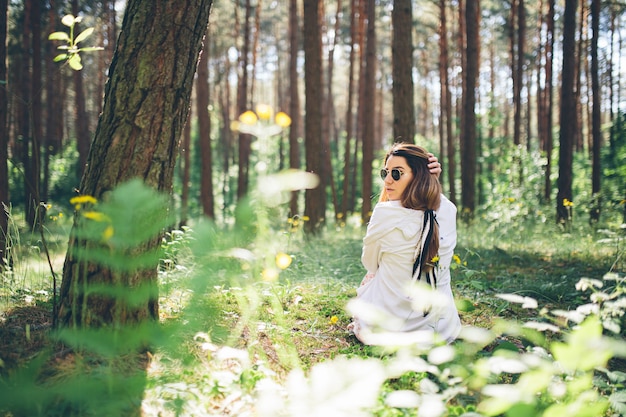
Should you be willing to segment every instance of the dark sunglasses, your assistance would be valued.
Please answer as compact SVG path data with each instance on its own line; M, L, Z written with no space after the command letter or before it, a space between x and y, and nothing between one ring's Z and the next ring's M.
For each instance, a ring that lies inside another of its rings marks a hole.
M390 171L386 169L381 169L380 174L381 177L383 181L384 181L389 173L391 173L391 176L394 181L398 181L404 173L398 169L395 169L395 168Z

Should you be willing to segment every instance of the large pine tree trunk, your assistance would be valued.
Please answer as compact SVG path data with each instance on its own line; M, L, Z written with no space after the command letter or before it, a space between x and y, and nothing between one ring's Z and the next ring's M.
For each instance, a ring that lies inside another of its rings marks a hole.
M6 240L8 225L8 217L3 205L9 205L8 162L8 144L7 113L8 109L7 96L7 90L4 88L0 88L0 270L2 270L5 263L6 255ZM7 37L7 28L8 0L0 0L0 80L7 80L7 45L6 41Z
M393 140L414 143L416 126L414 104L413 63L413 48L412 33L413 29L412 0L394 0L392 15L393 32L392 37L392 63L393 83L392 87L393 95Z
M132 178L140 178L147 185L159 191L170 192L180 138L187 118L194 75L203 37L206 31L212 0L180 0L173 2L166 0L130 0L127 5L122 30L110 69L110 80L106 87L104 105L80 188L82 194L101 199L107 191ZM71 234L66 258L60 295L59 320L60 325L97 326L113 323L131 324L158 317L158 294L156 290L157 264L151 269L133 272L114 273L104 265L86 264L78 260L76 252L84 248L85 242L77 238L74 229ZM81 289L86 285L113 283L114 275L118 285L122 285L130 291L140 286L154 288L151 296L130 306L119 299L105 296L86 296ZM157 238L146 244L145 251L153 250L161 241Z
M572 201L573 163L573 150L576 133L576 102L575 98L576 48L575 40L577 0L566 0L565 5L563 33L563 60L561 90L559 148L559 168L558 187L556 207L556 218L558 223L568 223L571 219L571 209L566 205L567 201Z

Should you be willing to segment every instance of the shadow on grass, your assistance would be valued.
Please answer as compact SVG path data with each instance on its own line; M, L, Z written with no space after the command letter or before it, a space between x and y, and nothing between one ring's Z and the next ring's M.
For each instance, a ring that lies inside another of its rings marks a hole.
M57 341L51 329L51 311L45 308L33 306L14 307L5 313L0 322L0 357L2 365L0 369L0 416L141 416L141 405L147 378L148 354L133 352L119 355L109 354L103 351L95 353L87 349L73 349Z

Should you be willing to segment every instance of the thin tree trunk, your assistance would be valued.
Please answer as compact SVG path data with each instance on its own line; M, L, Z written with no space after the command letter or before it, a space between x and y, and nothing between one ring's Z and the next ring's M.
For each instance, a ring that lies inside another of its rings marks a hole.
M41 23L42 15L41 2L35 1L33 7L31 18L32 38L32 85L31 106L32 136L31 169L31 181L34 185L35 189L35 194L38 198L35 202L34 224L44 220L43 206L37 205L42 201L41 194L41 156L43 135L42 116L42 95L43 91L42 74L42 32Z
M573 149L577 125L571 121L576 120L575 82L576 66L576 44L575 40L576 28L576 22L577 0L566 0L565 5L563 33L563 61L561 91L559 149L559 166L558 189L556 207L556 218L558 223L568 224L571 220L571 208L567 203L573 201L572 193L573 171Z
M362 182L362 202L361 219L364 225L368 222L371 215L372 207L373 186L372 181L372 168L374 156L374 136L375 104L376 98L375 94L376 88L376 31L375 27L376 17L375 0L367 0L367 23L366 58L364 87L363 114L363 131Z
M7 248L8 214L5 209L9 204L8 163L8 146L9 132L7 127L8 113L8 109L7 84L0 86L0 272L4 269L8 260ZM7 34L8 0L0 0L0 80L7 80Z
M304 0L304 23L303 27L304 37L305 69L305 95L306 99L305 108L306 117L305 126L306 170L319 176L320 184L315 188L305 190L305 216L309 217L305 225L305 232L314 234L320 232L325 220L324 216L326 201L325 185L323 181L323 158L320 152L323 145L321 136L322 118L321 104L323 95L321 55L321 48L319 20L319 0Z
M211 141L211 122L209 112L209 81L208 60L210 48L209 45L209 33L207 29L207 34L205 38L204 46L198 66L196 82L196 98L198 125L198 137L201 160L200 198L202 203L203 213L207 218L215 219L214 202L213 177L213 167Z
M350 46L348 76L346 116L346 136L344 150L343 188L342 193L342 206L341 211L343 222L347 217L348 209L351 172L354 168L351 163L352 149L351 144L353 136L354 116L353 112L354 84L354 79L356 59L355 42L357 37L356 32L356 19L355 15L357 10L357 0L351 0L350 25Z
M35 217L36 207L40 199L38 192L38 182L34 180L37 178L38 166L33 164L37 160L32 156L36 148L32 130L31 117L32 90L33 84L30 60L30 54L26 53L31 50L32 26L31 22L32 16L32 2L24 2L24 22L28 22L24 25L22 36L22 53L20 57L20 67L18 78L20 100L18 100L18 114L17 118L18 130L18 134L22 141L18 153L21 157L24 173L25 207L25 219L28 225L32 227L35 222Z
M341 0L337 0L333 40L328 49L327 84L327 92L325 100L327 104L325 107L327 112L326 117L326 122L325 144L327 151L325 161L327 176L331 189L331 197L334 209L335 219L339 219L341 211L340 203L338 201L336 186L332 164L332 157L330 143L331 138L334 134L333 129L335 122L333 86L334 52L336 48L338 40L340 36Z
M237 110L239 115L248 110L248 65L250 45L250 21L252 9L251 0L245 0L245 13L243 35L243 46L240 52L239 69L239 76L237 96ZM251 147L251 138L249 134L239 133L238 172L238 177L237 196L238 200L247 195L249 183L249 171Z
M289 67L289 111L292 121L289 132L289 168L298 170L301 166L300 159L300 146L298 140L300 125L300 103L298 86L299 82L298 71L299 31L298 4L298 0L290 0L289 19L289 32L290 44ZM299 196L299 191L293 191L291 195L290 204L290 216L294 216L299 214L298 200Z
M82 71L74 71L72 75L74 84L74 109L75 115L74 115L77 145L79 156L79 163L78 174L79 176L83 174L87 160L91 141L89 123L87 113ZM77 0L72 0L72 14L77 17L80 11ZM81 30L77 24L74 29L76 33L80 33Z
M45 45L46 99L45 122L46 132L42 142L43 151L42 154L42 176L41 197L43 202L48 200L50 171L49 164L51 155L56 155L62 148L63 144L63 131L64 117L63 105L65 97L66 86L66 79L62 75L59 68L59 64L53 62L54 57L59 53L52 41ZM51 33L57 31L57 26L59 10L58 3L50 0L48 14L48 26L47 33Z
M553 137L552 127L553 117L553 61L554 39L555 0L548 0L549 7L547 19L547 23L546 62L546 96L545 137L545 147L544 149L546 157L545 177L544 186L544 198L547 203L551 200L552 190L552 181L551 183L552 167Z
M599 23L600 20L601 0L592 0L591 12L592 20L592 29L593 35L591 49L591 56L592 60L591 67L593 112L592 117L592 135L593 139L592 144L592 207L590 213L590 220L595 223L600 219L601 209L601 199L600 195L601 187L601 160L600 155L602 143L601 122L601 104L598 55Z
M476 207L476 150L476 120L475 109L479 60L479 24L480 20L479 1L467 1L465 16L467 35L466 39L467 47L467 54L466 67L464 68L465 80L462 138L462 152L464 156L462 163L462 205L467 221L472 216Z
M414 143L416 126L414 98L413 67L413 42L412 38L413 26L412 0L394 0L392 14L393 31L392 38L392 66L393 82L392 86L393 98L393 140L397 141Z

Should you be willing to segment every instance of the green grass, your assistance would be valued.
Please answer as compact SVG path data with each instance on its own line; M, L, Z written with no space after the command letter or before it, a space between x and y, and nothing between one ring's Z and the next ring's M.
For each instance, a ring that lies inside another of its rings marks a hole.
M207 266L197 265L184 245L172 245L172 263L162 270L160 309L163 335L149 355L149 364L145 370L144 415L176 415L181 414L236 415L254 412L256 400L253 394L259 382L268 379L284 384L295 369L310 370L319 364L340 358L371 358L387 360L389 353L359 343L347 330L350 318L345 309L364 273L360 260L363 229L350 227L338 229L329 228L320 236L308 240L298 235L274 237L275 249L288 253L294 259L274 283L263 282L244 262L209 258ZM583 277L600 279L608 270L624 274L623 235L618 228L596 231L583 223L565 232L555 225L519 221L495 225L480 219L471 225L459 224L457 254L462 261L452 272L453 292L463 302L462 321L467 324L490 329L501 319L520 321L537 318L539 311L526 309L497 297L501 293L512 293L535 298L541 308L571 310L586 302L588 295L576 290L574 285ZM43 292L31 299L24 295L50 286L50 273L45 271L46 259L39 253L21 253L19 268L24 271L21 280L9 281L5 275L1 284L6 317L0 328L8 323L12 309L26 305L25 299L50 312L50 300ZM70 380L79 371L85 373L84 363L123 367L134 361L82 360L81 367L63 361L53 366L54 381ZM417 390L429 376L420 372L411 372L387 381L383 387L383 394L399 390ZM456 396L449 409L449 415L457 415L474 410L477 396L470 393ZM377 416L415 415L380 404L374 409ZM486 356L499 347L516 348L517 339L501 340L481 354ZM7 366L18 367L34 354L25 348L25 355ZM25 316L16 326L25 329L31 319ZM24 344L29 343L24 329L19 336ZM62 236L52 240L61 248ZM202 277L200 286L194 275L199 273ZM60 249L54 259L62 262Z

